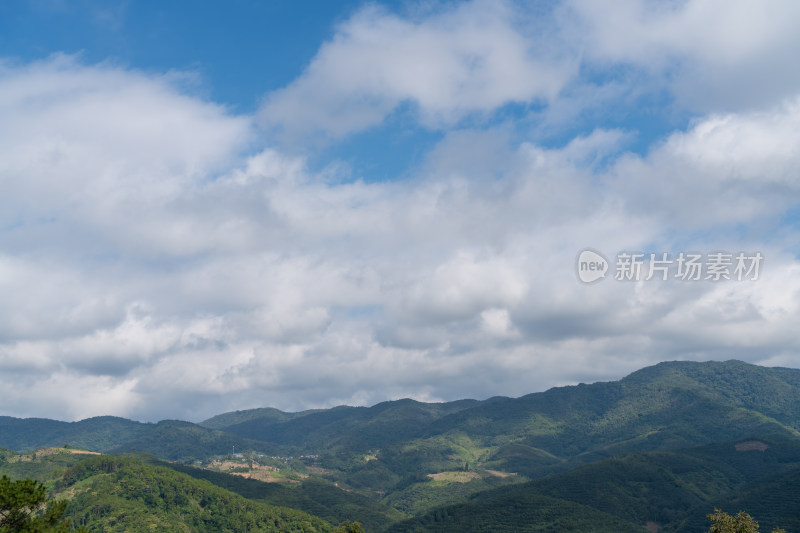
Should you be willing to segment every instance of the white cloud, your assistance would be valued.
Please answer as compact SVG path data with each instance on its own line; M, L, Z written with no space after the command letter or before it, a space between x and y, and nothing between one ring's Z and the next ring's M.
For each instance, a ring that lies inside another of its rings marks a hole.
M778 217L795 205L800 181L797 172L800 161L800 100L796 97L770 109L755 112L709 116L695 122L688 131L674 133L645 158L629 157L619 162L612 172L616 175L611 184L619 196L626 198L630 210L651 214L673 226L693 229L751 223L760 219Z
M453 4L436 4L402 16L372 4L363 8L344 21L297 78L287 86L268 94L259 115L263 127L279 131L294 142L317 133L337 139L382 123L394 112L411 110L414 117L427 128L448 129L467 118L490 119L507 104L521 104L542 128L563 128L586 112L603 113L609 108L624 112L628 101L670 100L676 113L701 113L754 109L793 95L800 89L800 67L793 54L800 44L793 22L800 16L798 4L789 0L755 3L743 1L699 0L666 3L649 0L625 0L611 4L582 0L569 0L546 7L514 2L473 1Z
M794 59L794 52L800 45L800 39L793 23L800 15L800 5L790 0L777 0L755 3L744 0L692 0L684 2L662 2L651 0L622 0L610 4L585 0L568 0L559 7L559 21L565 40L576 43L585 61L592 66L634 65L656 76L660 87L669 87L682 106L688 106L696 111L737 109L765 105L777 98L786 98L800 89L800 67Z
M402 18L374 5L363 8L339 27L332 40L324 44L301 76L285 88L270 94L261 112L261 117L267 127L279 127L291 135L321 131L337 137L376 125L403 103L413 104L423 122L430 127L442 127L456 123L465 116L490 112L510 103L526 103L536 99L546 101L554 99L577 67L565 56L553 57L554 50L536 46L540 35L528 33L517 21L516 7L506 2L474 1L457 5L449 5L419 18Z
M515 330L509 314L506 309L500 309L495 308L491 309L487 309L481 312L482 326L490 336L502 338L519 336Z
M74 241L94 240L102 247L112 240L118 253L130 248L146 248L158 253L193 250L192 232L181 218L158 218L166 204L178 204L222 169L228 167L251 138L249 119L229 116L223 108L180 94L169 78L149 76L106 66L85 69L69 57L57 56L49 60L18 68L6 66L0 71L0 101L3 123L0 127L4 195L0 196L0 226L14 229L5 238L23 240L42 232L51 235L68 227L71 233L62 235L60 244L52 239L49 245L69 247Z

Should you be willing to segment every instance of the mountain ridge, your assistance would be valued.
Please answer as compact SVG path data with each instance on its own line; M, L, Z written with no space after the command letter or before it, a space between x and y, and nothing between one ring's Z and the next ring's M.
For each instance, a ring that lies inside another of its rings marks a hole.
M222 413L199 423L177 421L209 441L220 431L243 439L238 446L254 441L267 442L287 449L298 448L318 452L328 449L373 449L409 440L430 438L454 431L465 431L476 438L494 440L500 445L515 442L557 455L587 453L616 432L617 445L632 452L638 445L629 439L646 439L657 446L674 447L699 444L686 426L683 432L671 433L658 426L668 410L678 410L690 418L705 407L723 410L726 419L759 428L755 433L800 432L800 370L781 367L769 368L734 360L721 362L669 361L646 367L617 380L556 387L515 398L496 396L483 400L465 399L448 402L427 403L409 399L386 401L370 406L338 406L328 409L314 409L291 413L268 407ZM100 416L69 423L45 418L17 418L0 415L0 446L19 451L41 447L71 444L99 451L120 450L135 445L171 421L138 422L120 417ZM739 435L720 426L731 440ZM584 434L598 441L588 447ZM509 437L507 442L498 442L498 435ZM650 422L649 431L641 431Z

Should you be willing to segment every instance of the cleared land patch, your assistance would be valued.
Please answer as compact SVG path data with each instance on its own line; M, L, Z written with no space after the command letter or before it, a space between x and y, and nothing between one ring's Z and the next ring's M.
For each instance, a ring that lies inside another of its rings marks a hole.
M428 477L436 481L461 483L465 483L481 477L478 473L473 472L453 471L443 472L433 474L428 474Z
M735 446L736 450L740 452L757 450L763 452L770 447L765 443L760 441L753 440L736 444Z

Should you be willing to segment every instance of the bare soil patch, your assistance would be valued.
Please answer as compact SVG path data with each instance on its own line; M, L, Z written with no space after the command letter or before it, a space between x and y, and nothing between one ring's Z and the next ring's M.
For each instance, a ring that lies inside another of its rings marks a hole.
M645 526L646 529L652 533L656 533L659 531L660 527L657 523L653 522L647 522Z
M763 452L770 447L765 443L760 441L753 440L736 444L735 446L736 450L740 452L757 450Z
M495 477L504 478L505 478L518 475L517 473L513 472L512 473L493 470L485 470L487 473Z
M481 477L477 472L472 472L450 471L452 472L442 472L434 474L428 474L429 477L436 481L440 481L462 483L466 483L470 481Z

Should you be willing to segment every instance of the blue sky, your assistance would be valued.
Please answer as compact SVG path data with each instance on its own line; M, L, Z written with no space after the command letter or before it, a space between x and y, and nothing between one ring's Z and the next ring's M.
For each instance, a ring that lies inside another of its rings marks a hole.
M4 56L27 61L45 58L54 53L79 54L84 62L91 64L109 61L127 67L158 73L174 70L191 71L200 77L200 91L214 101L228 105L238 112L252 112L265 93L289 83L313 57L320 43L332 36L335 23L358 7L357 2L312 2L302 3L286 1L265 2L233 1L224 3L180 1L172 2L98 2L86 1L66 2L44 1L4 3L2 7L2 51Z
M227 410L269 406L291 410L410 397L428 401L524 394L558 385L612 379L661 360L739 359L764 365L800 367L796 325L800 316L797 215L800 193L800 38L794 28L800 9L795 2L591 0L423 2L72 2L41 0L0 4L0 387L0 414L73 420L107 413L144 420L180 418L196 421ZM760 253L764 259L757 280L615 280L615 259L621 251L648 253ZM608 277L587 285L576 274L576 256L589 247L610 260Z

